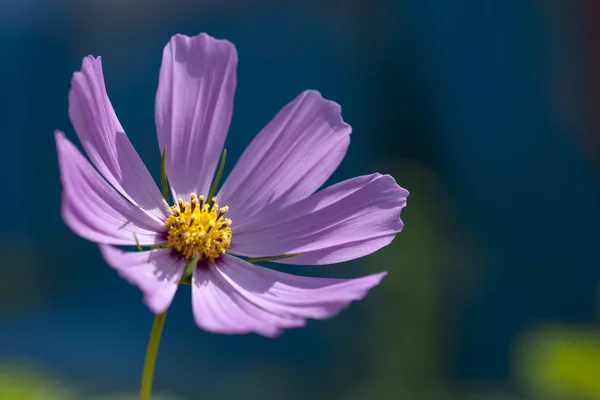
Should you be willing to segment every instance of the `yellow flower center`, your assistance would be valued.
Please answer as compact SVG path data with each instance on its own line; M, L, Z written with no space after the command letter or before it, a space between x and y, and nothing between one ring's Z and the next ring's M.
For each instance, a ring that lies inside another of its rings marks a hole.
M165 224L168 228L167 241L167 246L176 250L187 259L196 258L200 260L205 259L212 261L225 253L230 246L232 232L230 227L231 220L222 216L229 210L227 206L219 207L216 197L212 198L211 205L204 203L204 196L198 196L192 192L190 204L180 199L177 204L170 208L172 214L166 219Z

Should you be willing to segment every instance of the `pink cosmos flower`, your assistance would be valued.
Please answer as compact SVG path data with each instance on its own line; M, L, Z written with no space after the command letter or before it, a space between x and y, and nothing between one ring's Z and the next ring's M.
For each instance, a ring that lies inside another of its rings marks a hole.
M69 228L82 237L98 243L107 263L143 292L145 304L156 314L167 311L181 282L192 284L193 316L199 328L218 333L255 333L273 337L286 328L303 326L308 318L323 319L333 316L352 301L360 299L383 278L385 272L354 279L331 279L295 276L259 266L243 258L282 256L275 262L310 265L339 263L369 254L390 243L403 226L400 215L408 194L391 176L376 174L357 177L317 191L340 164L349 146L351 128L342 119L340 105L324 99L317 91L305 91L283 108L249 145L214 198L207 198L223 148L232 115L236 80L237 53L232 43L202 34L196 37L174 36L164 50L155 107L158 142L161 152L166 149L166 172L175 204L170 207L123 130L106 93L100 58L85 57L80 71L74 74L69 95L69 116L91 164L61 132L55 132L62 184L62 215ZM125 251L113 246L129 246L137 244L151 248L143 251Z

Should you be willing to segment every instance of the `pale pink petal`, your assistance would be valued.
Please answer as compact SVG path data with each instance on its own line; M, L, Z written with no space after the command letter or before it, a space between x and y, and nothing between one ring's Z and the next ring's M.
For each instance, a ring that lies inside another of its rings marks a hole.
M237 53L234 46L228 41L215 39L205 34L192 37L175 35L164 49L155 109L158 142L161 152L167 144L167 173L175 198L182 198L187 200L192 192L207 195L215 172L216 166L221 155L231 120L236 81Z
M184 271L185 261L175 256L170 249L164 249L136 252L129 252L101 244L100 249L106 262L118 272L120 276L139 288L143 293L145 303L153 313L158 314L166 311L172 302Z
M402 208L406 205L407 191L396 184L395 180L389 175L374 174L355 178L331 186L314 194L303 200L279 210L266 210L241 223L233 219L233 232L231 252L250 257L273 256L292 253L302 254L278 262L293 264L329 264L350 260L370 254L390 243L403 226L400 216Z
M83 59L81 71L74 73L69 94L69 115L74 128L88 156L94 165L108 181L114 187L125 197L134 204L139 206L146 212L157 218L166 218L168 207L153 179L129 140L119 122L106 92L102 68L101 59L89 56Z
M56 131L55 135L62 183L64 190L62 196L62 214L65 221L74 232L87 239L99 243L123 245L134 245L136 236L141 245L153 245L164 241L164 226L162 221L144 212L121 196L115 189L108 184L70 141L66 138L62 132Z
M307 318L322 319L333 317L353 301L362 299L371 288L379 284L385 273L371 275L356 279L336 279L301 277L283 273L258 266L229 255L224 255L213 263L196 269L193 279L193 309L196 322L203 329L217 333L239 334L244 333L256 333L266 336L275 336L281 333L283 329L304 326Z
M240 222L258 213L264 208L280 208L305 198L320 188L336 169L345 155L350 141L351 128L342 119L340 106L334 102L326 100L317 91L305 91L283 108L267 126L261 131L247 148L218 193L219 204L230 206L230 217L235 221Z

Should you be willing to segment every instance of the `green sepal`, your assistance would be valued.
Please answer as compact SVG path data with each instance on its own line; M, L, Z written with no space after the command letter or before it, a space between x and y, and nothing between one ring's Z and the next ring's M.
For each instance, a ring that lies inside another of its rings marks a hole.
M297 256L303 253L289 253L287 254L280 255L274 256L268 256L253 258L249 258L244 261L246 261L252 263L264 262L275 261L289 258Z
M160 168L160 175L162 194L167 203L169 203L169 192L167 175L166 170L166 162L167 146L166 143L162 154Z
M136 248L137 246L138 251L143 251L143 250L140 244L139 245L139 241L135 232L133 232L134 239L136 243Z
M213 182L211 186L206 200L209 205L212 205L212 199L215 195L219 185L223 172L225 164L226 156L226 149L224 149L223 152L218 169Z

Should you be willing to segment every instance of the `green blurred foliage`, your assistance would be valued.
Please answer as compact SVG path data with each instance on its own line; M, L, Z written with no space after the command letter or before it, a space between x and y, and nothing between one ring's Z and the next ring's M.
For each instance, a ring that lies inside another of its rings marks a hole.
M0 400L139 400L139 394L135 393L111 394L99 395L86 393L82 388L77 388L72 385L67 385L38 367L27 366L22 363L8 363L4 364L0 364ZM153 395L153 400L185 400L180 397L176 397L169 395L159 394Z
M14 365L0 365L0 400L76 400L75 393L73 389L60 383L55 379L49 377L38 370L32 368Z
M348 399L408 399L431 400L459 398L464 399L466 395L454 387L448 374L455 333L451 328L458 315L461 303L476 282L477 253L473 242L460 227L452 202L446 195L437 178L431 171L416 163L394 164L381 165L378 169L392 174L410 190L407 207L403 210L402 217L406 228L392 244L365 259L369 271L387 270L389 274L380 286L369 295L370 311L364 322L369 325L368 336L369 340L365 347L368 373L358 387L348 393Z
M9 240L0 243L0 252L2 255L2 271L3 277L0 281L0 298L2 301L2 307L0 307L0 317L13 314L23 313L38 306L44 297L49 288L51 280L44 274L49 273L41 267L41 256L36 246L31 243L7 239ZM23 293L28 293L24 297Z
M81 400L139 400L139 394L135 393L135 394L128 393L130 394L111 394L99 396L96 396L81 398ZM152 400L184 400L180 397L176 397L169 395L165 395L157 394L152 396Z
M595 327L573 327L557 325L545 325L538 327L523 335L516 345L515 350L515 370L524 388L535 397L543 399L586 400L593 400L600 399L600 331Z

